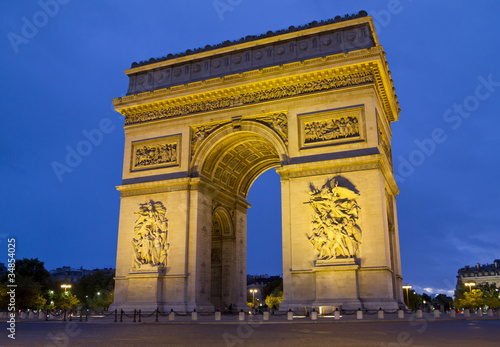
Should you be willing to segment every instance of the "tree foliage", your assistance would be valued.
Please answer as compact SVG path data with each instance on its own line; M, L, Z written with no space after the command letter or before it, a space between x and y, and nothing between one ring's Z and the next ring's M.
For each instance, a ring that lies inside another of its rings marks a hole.
M102 270L98 270L80 279L79 283L75 286L74 293L78 299L82 302L85 308L89 308L97 310L107 310L109 306L113 303L114 297L114 276Z
M468 291L457 291L455 295L455 300L454 304L456 308L466 308L470 309L483 308L495 308L500 307L500 301L499 292L497 287L495 283L482 283L473 287L476 289L472 289Z
M283 279L281 278L278 279L273 281L266 284L262 289L262 297L265 298L271 294L277 287L281 286L282 289L283 285Z
M78 306L80 302L75 295L70 292L65 292L67 293L62 293L56 296L54 303L56 308L59 309L76 309Z
M409 290L407 294L405 288L404 293L405 297L404 298L407 305L409 309L414 310L416 310L418 304L422 302L422 296L419 294L414 290Z
M50 274L45 268L43 263L36 258L32 259L23 258L16 261L14 273L15 273L16 295L16 309L41 309L45 307L47 299L43 295L51 285ZM1 280L0 291L0 308L5 310L7 308L9 297L7 283L8 278L6 274Z
M280 303L283 301L283 284L281 280L281 284L278 286L267 296L266 297L265 301L267 306L271 308L279 308Z

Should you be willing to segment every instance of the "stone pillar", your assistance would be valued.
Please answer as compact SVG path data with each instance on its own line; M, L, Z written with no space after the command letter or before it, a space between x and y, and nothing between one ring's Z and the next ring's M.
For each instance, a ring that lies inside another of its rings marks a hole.
M388 221L388 200L383 176L379 170L369 170L361 172L349 172L348 168L343 167L344 173L340 174L316 175L320 170L316 168L315 175L308 176L308 171L303 169L298 173L284 167L278 170L282 178L283 262L284 300L280 305L281 311L301 307L323 307L326 311L338 306L347 311L361 307L369 309L377 309L381 307L387 310L397 309L401 290L398 276L394 277L393 273L399 273L399 245ZM329 227L321 224L329 221L322 221L323 206L315 206L317 200L327 199L328 194L335 194L336 189L350 199L351 203L359 206L358 212L349 225L350 230L360 238L359 250L353 241L352 249L346 250L332 242L331 248L316 240L324 236L323 231ZM339 256L344 252L350 252L351 256L347 258ZM330 189L328 185L339 187Z

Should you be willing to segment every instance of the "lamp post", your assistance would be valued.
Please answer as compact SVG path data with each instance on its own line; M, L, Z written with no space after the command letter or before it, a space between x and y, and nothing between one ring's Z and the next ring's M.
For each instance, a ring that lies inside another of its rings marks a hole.
M409 289L413 288L412 287L411 285L405 284L407 285L403 285L402 288L405 289L406 289L407 303L406 303L409 308Z
M253 307L254 310L255 308L255 293L259 292L258 291L257 289L250 289L250 291L253 295L252 303Z
M63 284L62 283L61 288L64 288L65 292L66 295L67 293L67 289L72 287L70 286L72 285Z
M467 282L466 281L465 286L468 286L469 288L470 293L471 291L471 287L476 285L476 283L472 282Z

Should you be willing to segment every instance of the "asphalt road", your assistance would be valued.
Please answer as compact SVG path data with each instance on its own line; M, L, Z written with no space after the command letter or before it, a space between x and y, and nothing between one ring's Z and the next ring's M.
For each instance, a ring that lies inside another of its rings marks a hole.
M62 322L54 321L21 322L16 325L16 340L8 338L7 323L1 323L0 346L138 346L142 347L157 346L325 346L329 345L348 346L500 346L500 319L493 320L413 321L409 320L385 322L322 322L264 323L260 322L252 323L247 322L239 323L183 323L179 322L159 323Z

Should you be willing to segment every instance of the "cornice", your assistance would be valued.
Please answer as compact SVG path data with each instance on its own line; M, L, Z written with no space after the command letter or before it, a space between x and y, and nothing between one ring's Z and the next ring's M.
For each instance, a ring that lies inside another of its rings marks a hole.
M126 125L130 125L190 114L241 106L286 97L293 97L309 93L373 83L376 85L385 108L389 121L397 120L399 112L399 107L386 64L381 47L365 50L291 63L219 78L192 83L119 98L113 100L116 110L125 116ZM290 74L305 70L308 72L295 75ZM335 66L346 62L351 64L339 67Z
M121 113L122 109L140 105L152 109L154 105L144 105L147 103L153 103L161 101L167 98L175 98L185 94L194 98L198 95L204 92L213 92L224 93L224 88L229 89L228 84L234 84L234 87L244 88L253 85L249 83L259 80L268 82L269 79L277 79L281 76L289 76L294 73L298 73L302 72L306 69L326 70L325 64L334 67L346 63L350 63L344 67L355 66L355 59L363 63L379 60L384 60L383 56L384 54L382 47L378 46L373 48L337 54L279 65L218 77L195 82L182 84L169 87L121 97L112 100L116 110Z
M173 179L167 180L146 182L142 183L138 183L116 186L116 189L121 193L121 197L133 196L166 192L175 191L189 190L192 185L199 183L199 179L188 178Z
M330 160L326 161L286 165L276 169L282 180L286 180L294 178L308 177L318 175L340 174L350 172L356 172L370 170L380 170L382 173L391 191L394 196L398 195L399 191L392 172L392 168L388 164L387 159L381 154L368 155L369 156Z

